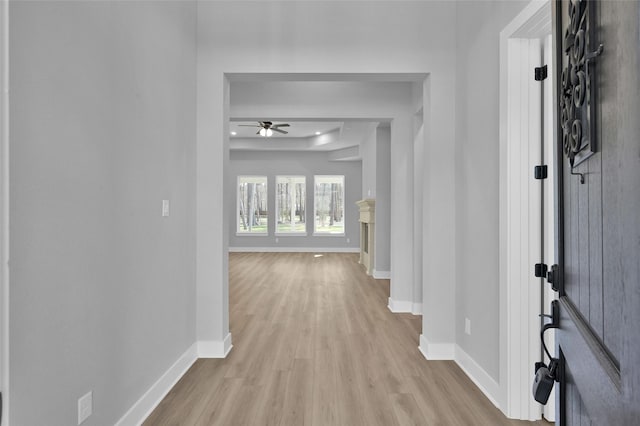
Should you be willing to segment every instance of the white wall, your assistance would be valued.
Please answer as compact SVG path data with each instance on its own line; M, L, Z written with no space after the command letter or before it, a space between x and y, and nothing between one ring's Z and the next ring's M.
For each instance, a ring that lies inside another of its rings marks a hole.
M9 288L8 277L8 240L9 236L8 229L8 205L9 199L8 166L9 162L8 155L8 67L9 19L8 0L0 0L0 7L0 62L0 323L0 381L0 390L3 396L3 419L0 419L0 424L6 425L8 413L8 347L9 307L8 292Z
M246 117L261 117L265 114L270 117L284 117L302 119L306 118L319 119L330 118L343 119L352 118L368 125L372 118L382 117L388 121L393 118L410 113L411 91L412 84L405 82L381 81L342 81L233 81L230 86L230 108L229 115L235 119ZM279 78L289 78L285 75Z
M413 159L414 186L413 197L414 201L413 206L414 211L413 226L414 238L413 245L414 271L413 306L412 311L418 314L422 312L423 292L423 248L424 244L423 235L424 224L422 215L423 211L423 193L422 182L424 182L425 171L424 166L424 138L423 111L421 107L420 109L413 117L414 138L413 145L414 154Z
M113 425L195 341L195 161L196 97L195 4L187 2L28 2L11 2L10 59L11 274L10 358L11 425L77 425L77 399L92 389L94 414L82 425ZM162 199L171 200L171 217L161 218Z
M484 2L456 2L458 28L465 30L457 32L456 101L456 257L458 261L456 292L456 342L468 354L495 380L499 382L499 283L498 279L499 241L499 33L525 6L527 2ZM471 335L464 334L464 318L471 319Z
M391 172L390 168L391 146L391 140L390 127L386 126L379 126L376 131L376 137L375 141L376 149L376 158L375 177L376 181L375 232L375 249L374 253L375 259L375 273L385 275L390 270L391 266L390 262L391 218L391 196L390 192L391 184Z
M369 134L365 138L360 145L359 149L362 160L362 191L361 199L371 198L375 199L376 195L376 179L377 165L376 161L377 149L377 128L373 128Z
M330 248L359 250L359 212L355 202L360 199L362 184L362 165L360 161L349 162L345 161L328 161L326 152L275 152L253 151L231 151L229 169L230 181L226 188L228 199L237 200L237 177L241 175L266 176L268 180L269 236L237 235L237 203L232 203L227 206L230 210L229 233L229 245L233 248L271 248L275 250L279 248ZM313 236L314 216L314 175L343 175L345 179L345 236ZM275 235L276 208L275 191L275 180L278 175L306 176L306 214L307 236L297 236Z
M382 123L368 135L360 146L360 151L362 158L362 199L371 198L376 199L375 214L375 225L374 278L390 277L390 212L391 208L390 201L391 172L390 170L391 142L390 127L388 123Z

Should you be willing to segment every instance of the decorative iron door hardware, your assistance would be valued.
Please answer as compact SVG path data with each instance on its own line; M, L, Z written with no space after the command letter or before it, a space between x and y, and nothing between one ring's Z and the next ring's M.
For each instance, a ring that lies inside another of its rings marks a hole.
M603 44L595 46L594 35L594 3L590 1L571 1L568 6L570 23L566 29L562 43L563 54L562 58L561 91L559 95L561 118L563 150L572 167L576 166L591 156L596 151L595 107L596 91L595 76L596 69L594 61L603 51ZM580 183L584 181L583 175Z

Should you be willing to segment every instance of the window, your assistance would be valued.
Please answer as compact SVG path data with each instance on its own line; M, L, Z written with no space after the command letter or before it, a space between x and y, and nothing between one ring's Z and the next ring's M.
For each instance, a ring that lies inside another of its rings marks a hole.
M344 235L344 176L315 176L315 213L314 234Z
M268 235L267 177L263 176L238 176L238 211L237 234L259 234Z
M306 180L304 176L276 176L276 233L297 234L306 235L306 221L305 217L306 211Z

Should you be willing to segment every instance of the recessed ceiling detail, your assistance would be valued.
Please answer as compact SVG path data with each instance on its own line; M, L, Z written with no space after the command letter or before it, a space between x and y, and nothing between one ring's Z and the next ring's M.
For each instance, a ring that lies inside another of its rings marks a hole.
M350 151L349 161L356 161L359 157L359 147L371 137L376 127L381 123L377 121L352 120L344 121L323 121L319 119L307 119L307 121L298 121L292 119L255 120L248 118L241 121L230 121L230 151L307 151L340 152L354 148ZM283 132L271 130L279 124L288 130ZM281 124L290 124L285 127ZM272 135L267 135L270 130Z

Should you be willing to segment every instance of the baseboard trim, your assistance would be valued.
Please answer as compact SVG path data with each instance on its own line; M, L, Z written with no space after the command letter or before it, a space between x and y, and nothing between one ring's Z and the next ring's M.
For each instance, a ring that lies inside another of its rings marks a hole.
M218 341L197 341L197 353L199 358L226 358L233 346L232 341L231 333L228 333L224 340Z
M412 302L406 301L402 301L394 300L389 297L388 300L388 308L391 312L396 313L412 313Z
M496 408L501 409L499 402L500 386L480 365L457 344L439 343L432 343L425 337L421 333L419 350L427 360L453 360L469 378L491 402Z
M151 413L158 405L178 381L194 363L198 356L196 343L194 343L143 395L124 415L116 424L116 426L127 426L140 425Z
M411 313L415 315L422 315L422 303L412 303L412 308Z
M376 279L390 279L390 271L379 271L374 269L373 271L373 275L372 276Z
M449 343L433 343L429 342L425 336L421 334L420 337L420 343L419 350L427 360L455 360L455 344Z
M500 389L499 385L479 364L458 345L455 345L455 361L458 365L491 402L499 409L501 408L497 401L500 393Z
M396 313L410 313L414 315L422 315L422 303L415 303L408 301L403 301L393 300L392 298L388 298L388 308L391 312Z
M360 253L360 248L344 247L333 248L321 247L317 248L311 247L229 247L228 251L231 252L272 252L279 253L277 252L288 253L292 252L327 253Z

